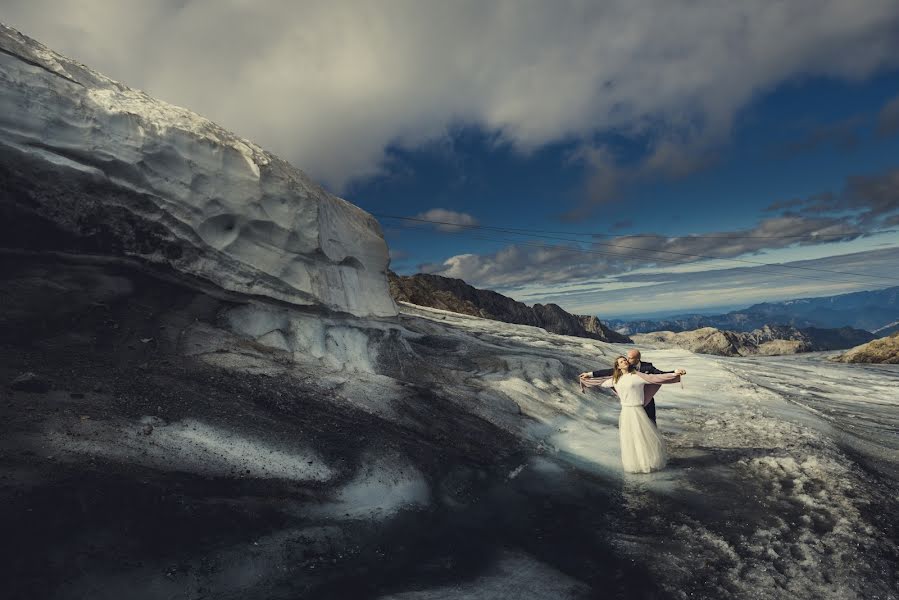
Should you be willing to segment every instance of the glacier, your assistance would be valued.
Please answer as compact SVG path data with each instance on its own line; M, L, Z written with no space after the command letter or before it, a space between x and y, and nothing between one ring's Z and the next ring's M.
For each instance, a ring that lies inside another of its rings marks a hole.
M285 161L190 111L162 102L103 76L0 24L0 166L8 220L49 222L53 227L41 235L61 240L70 235L80 238L76 247L90 251L125 256L160 265L212 283L225 290L360 316L383 317L397 314L386 284L387 250L379 225L370 214L327 192Z
M152 396L142 418L100 411L85 422L74 413L41 412L27 432L17 432L10 440L70 469L99 463L112 472L127 468L175 486L182 501L206 511L223 502L245 514L279 514L276 526L227 531L228 544L199 545L172 574L156 560L122 570L96 561L71 583L72 596L114 597L136 580L148 583L136 597L155 598L205 590L248 597L283 597L319 589L309 597L440 598L585 598L609 588L632 597L834 598L891 597L896 585L897 394L899 367L831 363L827 354L739 359L696 355L680 349L644 349L644 355L662 368L685 367L684 384L665 386L657 398L659 423L671 451L670 467L648 476L622 473L618 455L616 399L599 391L579 392L578 372L607 364L623 347L401 303L397 323L355 321L356 332L368 340L374 360L349 344L332 346L327 359L301 350L261 327L241 332L194 322L181 338L195 360L254 383L250 396L237 384L237 405L220 384L199 388L214 398L178 409ZM287 319L296 339L320 335L322 324ZM191 492L178 480L210 481ZM233 492L222 486L230 479L240 482ZM145 423L156 424L151 434L140 432ZM152 510L141 518L157 521Z

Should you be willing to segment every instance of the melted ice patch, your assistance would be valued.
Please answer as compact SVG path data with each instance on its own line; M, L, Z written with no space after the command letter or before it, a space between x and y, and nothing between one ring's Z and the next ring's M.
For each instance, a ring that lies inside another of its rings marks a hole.
M389 517L404 509L420 507L428 504L430 500L429 486L421 472L397 456L381 458L369 464L362 466L354 478L341 488L332 502L316 508L313 513L323 516L358 519L363 518L377 519Z

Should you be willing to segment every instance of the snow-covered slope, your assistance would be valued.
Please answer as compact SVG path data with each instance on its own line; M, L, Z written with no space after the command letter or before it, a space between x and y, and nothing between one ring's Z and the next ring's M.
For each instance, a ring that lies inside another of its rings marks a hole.
M24 247L37 235L52 237L67 250L78 249L138 257L208 280L230 291L264 296L298 305L311 305L361 316L393 316L397 311L386 286L387 249L377 221L361 209L324 191L291 165L188 110L164 103L109 79L50 50L10 28L0 24L0 172L5 218L21 227L39 222L43 228L22 234L4 230L4 236L21 235Z
M873 331L873 333L881 337L885 337L892 334L899 330L899 320L890 323Z

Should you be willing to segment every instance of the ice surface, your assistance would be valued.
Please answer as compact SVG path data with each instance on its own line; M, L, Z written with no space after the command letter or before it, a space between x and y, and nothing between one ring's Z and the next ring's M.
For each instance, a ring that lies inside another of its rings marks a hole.
M221 366L263 373L266 365L307 382L334 406L362 410L415 436L429 437L446 414L472 415L505 430L531 451L522 461L504 466L498 486L577 496L581 485L602 486L614 500L599 532L621 559L643 567L668 597L809 598L891 598L898 555L892 519L896 512L897 366L833 364L822 355L749 359L700 356L680 349L644 350L644 357L662 369L686 368L684 383L664 386L656 397L658 424L671 453L668 469L648 475L623 474L619 466L616 398L596 389L582 395L576 381L579 372L606 366L627 347L547 333L542 330L402 304L399 322L313 317L262 304L231 309L223 320L230 330L271 352L235 350L233 339L193 329L184 339ZM314 444L284 447L262 438L225 431L208 423L179 422L159 425L148 437L140 432L145 423L87 423L50 428L55 449L95 455L161 468L227 475L250 469L248 476L326 483L313 495L293 502L290 514L328 525L378 527L403 514L466 508L467 504L447 499L443 482L412 457L371 444L339 469L321 460ZM580 582L511 547L507 553L469 580L398 589L393 598L532 597L578 597ZM235 589L264 579L270 571L263 560L233 554Z
M39 214L75 235L97 234L85 224L99 218L105 232L113 232L123 252L214 282L228 290L274 298L294 304L320 306L361 316L391 316L397 313L386 284L387 248L377 221L358 207L331 195L287 163L188 110L164 103L109 79L46 48L6 26L0 25L0 151L4 162L15 163L18 179L9 178L8 185L21 188Z
M402 304L401 312L426 322L403 320L410 329L457 338L468 368L459 370L454 385L477 389L479 415L512 428L504 402L514 402L529 423L516 431L537 443L547 457L620 482L623 514L641 514L657 531L636 536L630 531L614 539L621 553L647 565L672 597L691 597L691 589L713 597L810 598L889 597L889 567L899 556L899 549L876 511L896 505L899 416L899 367L833 364L822 355L743 359L696 355L680 349L643 349L644 358L664 370L687 369L683 384L664 385L656 397L658 423L673 457L667 470L647 476L621 473L618 451L616 399L595 389L581 395L576 384L577 372L605 367L624 347L549 334L537 328L499 323ZM453 370L453 353L443 353L441 363ZM882 484L871 478L871 471L881 473Z

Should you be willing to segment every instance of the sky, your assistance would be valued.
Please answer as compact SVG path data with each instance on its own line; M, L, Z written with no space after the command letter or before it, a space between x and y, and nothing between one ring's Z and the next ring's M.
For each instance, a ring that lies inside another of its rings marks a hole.
M329 190L377 216L391 252L391 268L401 274L424 272L458 278L531 304L553 302L572 312L605 318L721 311L763 301L827 295L899 285L899 74L899 4L891 0L818 0L721 2L702 0L529 1L525 0L459 1L118 0L0 0L0 20L54 49L128 85L209 118L294 164Z

